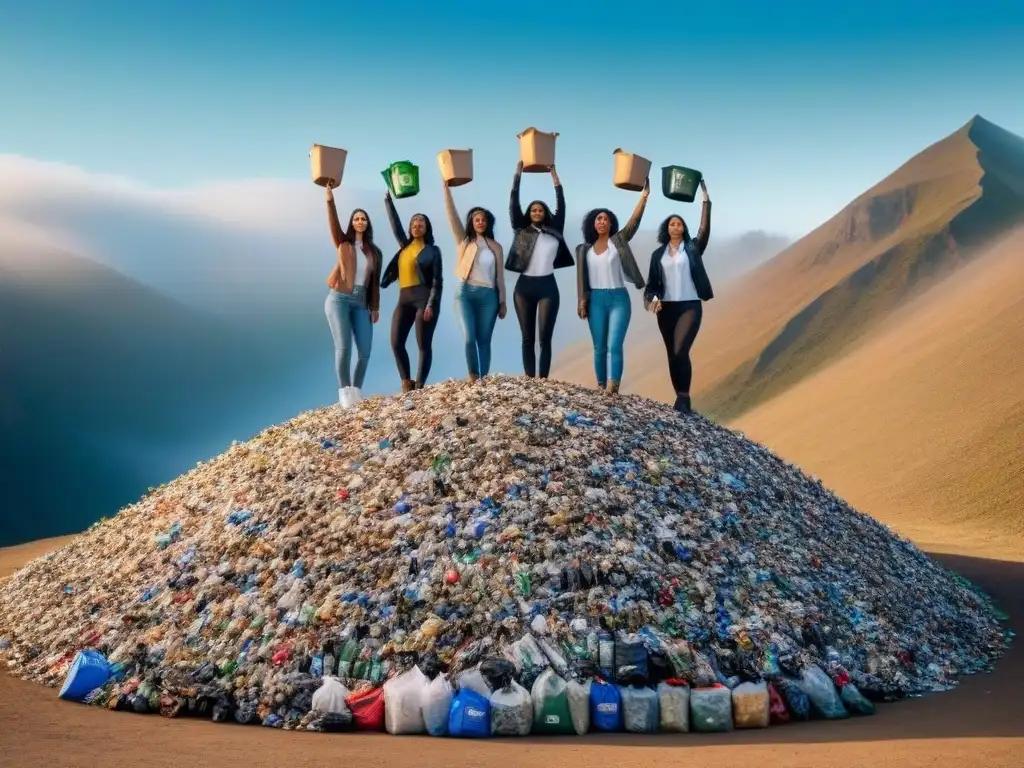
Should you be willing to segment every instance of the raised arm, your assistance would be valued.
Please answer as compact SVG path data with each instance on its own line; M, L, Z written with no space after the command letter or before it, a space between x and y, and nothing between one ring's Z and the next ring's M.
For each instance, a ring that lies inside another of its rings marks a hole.
M520 186L523 163L520 161L517 165L510 196L509 210L511 227L515 231L523 228L527 225L528 221L522 210L520 200Z
M552 166L550 171L554 185L555 193L555 210L553 214L553 224L556 230L560 233L564 231L565 221L565 201L563 189L554 166Z
M409 239L402 224L390 193L387 193L385 199L385 206L390 225L395 238L398 241L400 248L404 248L409 243Z
M329 226L335 248L338 249L344 240L344 234L340 223L332 190L330 184L328 184L326 193L327 209Z
M453 237L457 244L462 242L465 238L466 234L459 217L450 188L447 182L443 182L446 211Z
M704 181L702 179L701 186L703 197L701 219L697 235L693 241L699 252L702 256L706 249L710 238L710 224L711 204Z
M627 241L631 240L638 230L644 213L646 204L649 196L649 178L645 183L645 185L639 200L630 218L626 223L622 230Z

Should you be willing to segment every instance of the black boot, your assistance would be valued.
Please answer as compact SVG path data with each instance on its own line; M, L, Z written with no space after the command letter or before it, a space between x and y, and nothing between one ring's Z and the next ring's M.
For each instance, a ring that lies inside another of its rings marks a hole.
M687 394L677 394L674 406L674 408L677 412L684 413L691 413L691 397Z

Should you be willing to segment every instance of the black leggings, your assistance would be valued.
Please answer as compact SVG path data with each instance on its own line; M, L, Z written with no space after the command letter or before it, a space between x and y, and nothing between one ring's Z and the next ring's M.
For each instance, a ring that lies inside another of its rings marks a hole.
M702 301L680 301L678 302L663 302L660 310L657 315L657 321L666 349L671 380L677 396L688 398L692 379L692 366L690 358L690 351L700 328L702 317Z
M411 330L415 325L419 359L418 371L415 382L418 388L425 384L432 362L432 339L438 318L436 309L429 323L423 317L429 295L429 289L423 285L410 288L402 288L393 315L391 330L391 344L399 374L403 381L411 380L409 355L406 350L406 344Z
M556 280L553 275L538 277L522 275L517 280L514 292L514 304L522 335L522 353L524 373L531 378L537 375L536 344L538 325L539 323L540 347L539 378L548 378L552 355L552 340L560 302L560 296Z

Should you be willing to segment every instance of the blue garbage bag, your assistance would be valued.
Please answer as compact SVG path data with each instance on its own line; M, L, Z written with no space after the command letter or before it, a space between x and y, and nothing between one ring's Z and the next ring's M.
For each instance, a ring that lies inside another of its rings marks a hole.
M103 686L110 679L110 666L105 657L97 651L89 650L82 650L75 655L59 694L59 698L72 701L83 701L91 691Z
M491 732L490 725L490 704L487 698L469 688L459 690L452 699L449 714L448 729L451 736L455 737L476 738L489 737Z
M596 678L592 683L590 691L591 726L593 730L605 732L613 732L622 730L623 723L621 701L621 696L617 687Z

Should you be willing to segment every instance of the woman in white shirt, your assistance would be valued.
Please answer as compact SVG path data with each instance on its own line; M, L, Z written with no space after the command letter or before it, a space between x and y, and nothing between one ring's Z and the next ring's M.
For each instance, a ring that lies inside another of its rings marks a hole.
M702 321L702 302L710 300L715 296L702 259L710 237L710 217L711 205L705 183L700 181L703 200L700 226L696 237L691 239L684 219L677 215L669 216L660 226L658 236L659 248L652 253L645 302L648 308L655 313L666 350L670 375L676 395L674 408L688 414L691 410L692 365L689 355Z
M649 194L649 181L624 229L619 229L617 217L608 209L593 209L585 218L582 226L584 241L576 248L578 308L579 318L587 319L594 346L594 365L597 387L617 394L624 368L624 342L631 316L631 303L626 288L626 281L642 290L646 285L630 247L629 242L639 228Z
M560 294L553 270L573 266L573 257L564 239L565 203L563 189L554 167L548 169L554 184L556 204L553 214L543 201L535 200L528 205L525 212L521 209L519 192L523 163L518 162L510 198L510 221L514 233L513 240L505 266L508 271L521 273L514 290L514 302L522 337L522 355L525 374L530 377L548 378L552 356L552 343L555 324L560 304ZM536 347L538 335L540 351L538 366Z
M465 351L469 380L475 381L489 373L491 357L491 340L496 320L506 316L503 250L494 237L494 215L486 209L476 206L469 211L464 225L460 222L450 188L445 181L444 192L448 220L458 249L455 272L459 280L455 293L455 307L462 326L465 339Z

